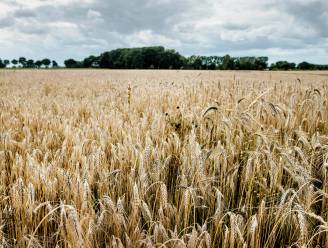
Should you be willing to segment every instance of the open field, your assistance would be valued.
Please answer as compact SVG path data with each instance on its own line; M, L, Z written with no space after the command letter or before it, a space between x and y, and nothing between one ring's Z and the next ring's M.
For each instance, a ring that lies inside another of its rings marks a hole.
M5 247L234 247L328 247L328 72L166 71L56 70L1 70L0 78L0 246Z

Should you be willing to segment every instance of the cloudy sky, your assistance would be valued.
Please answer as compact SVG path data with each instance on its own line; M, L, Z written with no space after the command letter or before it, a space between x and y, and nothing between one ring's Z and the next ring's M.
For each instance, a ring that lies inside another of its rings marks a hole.
M298 62L305 60L315 63L328 63L328 0L167 0L0 0L0 58L15 58L22 56L34 59L48 57L62 63L64 59L71 58L81 59L91 54L97 55L106 50L122 47L133 47L153 45L162 45L168 48L174 48L184 55L223 55L228 53L234 56L247 56L258 55L269 56L271 62L283 59Z

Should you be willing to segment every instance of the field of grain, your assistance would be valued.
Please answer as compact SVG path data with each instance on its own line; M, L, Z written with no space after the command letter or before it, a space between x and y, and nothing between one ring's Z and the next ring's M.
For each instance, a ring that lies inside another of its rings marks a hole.
M238 247L328 247L328 72L256 72L174 71L48 70L1 70L0 78L0 247Z

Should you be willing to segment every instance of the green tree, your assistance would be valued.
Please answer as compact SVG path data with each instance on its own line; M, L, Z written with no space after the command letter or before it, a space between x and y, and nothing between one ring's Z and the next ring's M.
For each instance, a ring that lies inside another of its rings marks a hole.
M15 68L18 63L18 60L14 59L10 62L14 65Z
M230 57L232 56L229 55L225 55L223 58L222 69L225 70L233 70L234 68L234 59Z
M91 56L88 57L83 60L83 67L88 68L94 68L99 66L99 57L91 55Z
M160 46L154 47L128 48L121 49L117 49L107 52L102 53L98 59L97 57L97 65L101 68L128 69L147 69L151 68L162 69L166 69L170 68L179 69L185 64L185 58L173 49L166 49ZM91 57L87 57L83 62L84 66L89 67L91 63L95 58Z
M199 56L193 55L187 59L188 68L189 66L192 69L201 69L202 67L202 58Z
M23 68L26 67L26 58L24 57L20 57L18 61L19 61L19 62L22 66Z
M304 61L304 62L299 63L297 67L297 69L302 70L312 70L316 69L316 66L307 62Z
M81 68L83 67L83 63L75 60L73 59L68 59L64 61L64 63L67 69L68 68Z
M272 64L270 67L271 70L291 70L296 68L296 64L295 63L291 63L287 61L277 61L277 62Z
M34 60L30 59L26 61L26 63L25 67L28 68L35 68Z
M2 62L4 63L6 67L10 64L10 61L7 59L6 59Z
M0 68L5 68L6 66L0 58Z
M46 58L42 60L42 64L45 65L46 68L48 68L51 63L50 59Z
M186 63L186 59L173 49L165 49L167 50L163 50L163 52L159 54L159 58L161 61L160 65L159 63L159 68L166 69L170 68L171 69L179 69L185 65Z
M52 62L52 68L58 68L58 64L54 59Z
M261 56L263 57L258 57L256 61L257 68L260 70L262 70L267 69L268 65L269 58L265 56Z
M42 61L38 60L35 62L35 66L38 68L40 68L42 65Z

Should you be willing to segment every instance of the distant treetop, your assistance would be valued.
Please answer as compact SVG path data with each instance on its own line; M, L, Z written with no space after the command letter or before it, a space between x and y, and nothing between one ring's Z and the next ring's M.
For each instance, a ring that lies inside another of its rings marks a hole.
M264 56L254 57L256 56L232 57L230 55L218 56L203 56L193 55L189 57L185 57L173 49L167 49L161 46L153 46L149 47L129 48L120 48L104 52L97 56L92 54L81 61L70 58L65 60L64 64L66 68L97 68L120 69L192 69L196 70L200 69L205 70L287 70L328 70L328 65L319 65L303 62L298 64L286 61L278 61L268 66L269 58ZM34 61L21 56L20 58L11 60L0 60L0 68L5 68L9 66L11 61L12 67L29 68L40 68L43 66L48 69L50 65L54 68L59 68L58 62L46 58Z

